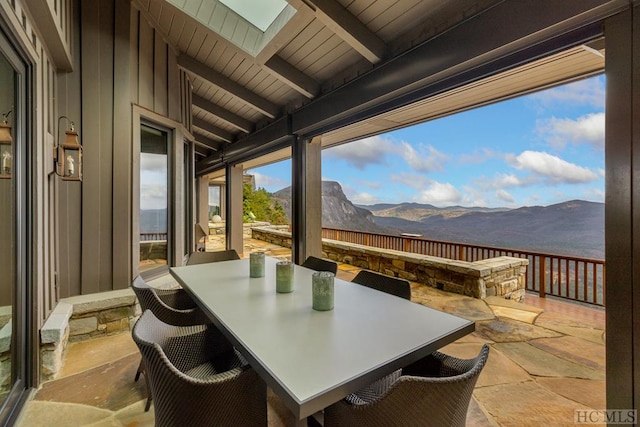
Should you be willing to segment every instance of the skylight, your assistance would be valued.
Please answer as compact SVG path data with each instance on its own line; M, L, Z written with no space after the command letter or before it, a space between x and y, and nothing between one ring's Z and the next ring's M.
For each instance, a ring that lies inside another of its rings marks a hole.
M227 6L255 26L264 32L288 4L285 0L255 0L251 1L245 0L218 0Z

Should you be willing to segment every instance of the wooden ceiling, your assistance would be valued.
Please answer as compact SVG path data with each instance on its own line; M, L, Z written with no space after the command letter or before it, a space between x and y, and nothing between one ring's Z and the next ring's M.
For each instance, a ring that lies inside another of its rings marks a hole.
M132 0L144 16L179 53L178 65L191 76L193 87L193 133L202 159L218 155L279 120L380 66L402 55L414 47L502 2L497 0L288 0L288 5L264 32L217 0ZM578 76L596 72L604 68L603 47L593 50L579 48L548 61L526 66L503 76L509 80L489 79L451 94L443 95L328 132L323 136L323 145L333 145L436 117L477 104L490 102ZM291 152L285 147L262 159L263 163L286 157ZM251 166L260 164L253 159Z

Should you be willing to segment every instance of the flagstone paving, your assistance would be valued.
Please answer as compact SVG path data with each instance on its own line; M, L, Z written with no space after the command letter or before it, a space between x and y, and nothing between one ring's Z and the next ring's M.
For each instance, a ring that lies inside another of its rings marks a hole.
M571 303L527 295L523 304L496 297L479 300L412 283L412 301L476 321L476 331L445 347L441 351L459 357L467 358L477 355L483 343L491 346L488 362L478 380L468 412L467 425L479 427L492 426L574 426L574 410L605 408L605 382L604 311ZM140 357L129 333L69 344L60 378L41 385L25 408L17 425L23 427L59 425L64 426L153 426L153 409L145 413L146 388L144 380L133 381ZM268 392L268 425L278 427L286 425L290 415L276 394ZM290 259L290 250L250 239L245 239L245 255L254 250L264 250L269 255L284 259ZM339 265L338 277L350 281L360 269L349 265ZM169 275L153 281L152 285L160 287L177 286Z

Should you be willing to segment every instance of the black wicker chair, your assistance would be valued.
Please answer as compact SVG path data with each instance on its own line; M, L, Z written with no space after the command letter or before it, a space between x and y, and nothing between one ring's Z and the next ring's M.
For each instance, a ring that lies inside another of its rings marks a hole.
M160 289L154 288L148 285L141 276L137 276L132 283L132 287L140 305L142 311L149 310L153 312L158 319L167 324L178 326L189 326L210 323L209 319L201 309L197 307L193 301L183 289ZM145 411L149 410L152 398L149 387L148 377L145 374L145 379L147 383L148 395ZM143 360L141 360L135 376L135 381L138 381L141 374L145 373Z
M187 262L186 265L193 265L200 264L223 261L232 260L236 260L240 259L239 254L233 249L229 249L231 250L227 250L212 252L195 252L191 253Z
M233 347L227 346L226 341L218 330L211 325L173 326L160 321L150 310L146 310L134 326L132 335L143 356L154 402L155 426L162 426L267 426L266 385Z
M337 263L312 256L308 256L301 266L317 271L327 271L332 273L335 275L337 272L338 267Z
M489 347L485 344L476 358L466 360L456 358L437 352L403 369L401 376L389 376L384 378L386 383L378 382L326 408L324 414L324 427L347 426L386 427L465 426L467 411L476 381L488 358Z
M406 280L388 276L366 270L362 270L352 279L352 283L356 283L406 299L411 300L411 290L410 283Z

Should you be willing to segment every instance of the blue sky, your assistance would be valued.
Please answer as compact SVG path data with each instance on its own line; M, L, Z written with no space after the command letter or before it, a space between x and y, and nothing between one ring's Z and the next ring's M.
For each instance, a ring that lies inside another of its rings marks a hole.
M323 150L322 155L322 178L339 182L348 198L356 204L419 202L442 207L451 205L497 207L544 206L568 200L577 199L604 202L604 123L605 77L602 75L495 104ZM291 162L288 160L248 171L256 176L256 185L272 193L291 184Z

